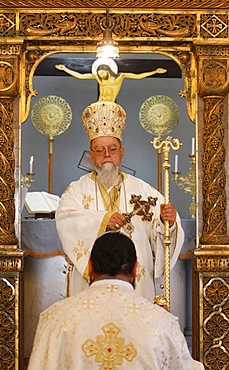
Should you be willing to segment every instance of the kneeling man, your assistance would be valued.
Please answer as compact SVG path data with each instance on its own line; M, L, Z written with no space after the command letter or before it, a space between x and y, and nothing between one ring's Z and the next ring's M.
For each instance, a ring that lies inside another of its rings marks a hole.
M137 264L136 250L132 240L127 236L119 232L107 232L98 238L94 243L89 260L88 269L91 283L90 287L79 293L56 303L42 313L40 317L28 370L103 370L107 369L114 370L147 370L169 369L174 370L204 370L203 365L192 358L188 349L185 338L178 324L178 318L174 316L161 307L136 294L134 290Z

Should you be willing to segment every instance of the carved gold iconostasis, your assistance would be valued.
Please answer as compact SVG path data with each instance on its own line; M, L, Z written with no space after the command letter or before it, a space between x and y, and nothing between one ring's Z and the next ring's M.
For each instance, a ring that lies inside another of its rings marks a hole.
M193 253L193 356L203 362L207 370L227 369L229 357L229 259L229 245L227 213L228 185L228 113L229 17L228 4L226 0L203 1L199 0L182 2L177 0L157 1L134 0L118 1L36 0L0 0L0 32L1 36L0 51L1 56L0 65L0 145L1 149L0 164L0 202L1 224L0 243L1 341L1 368L23 369L23 334L22 325L23 315L22 292L24 255L20 247L20 175L21 149L20 145L21 125L26 119L30 111L30 101L37 94L33 87L33 75L39 63L47 57L56 53L93 53L102 34L99 24L107 9L115 20L113 36L118 43L121 53L162 54L171 58L180 66L185 82L181 95L185 97L189 116L196 126L197 192L197 224L196 247Z

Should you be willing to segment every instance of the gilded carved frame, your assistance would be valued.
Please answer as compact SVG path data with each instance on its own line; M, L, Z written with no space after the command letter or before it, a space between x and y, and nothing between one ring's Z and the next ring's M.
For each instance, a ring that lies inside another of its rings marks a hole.
M175 60L179 65L184 76L185 85L181 95L186 98L188 114L196 125L197 147L197 198L198 202L197 223L197 244L193 256L193 356L205 364L206 369L226 369L229 355L229 299L228 222L226 216L227 209L228 147L228 76L229 54L228 42L229 34L229 14L227 1L212 0L208 1L192 0L185 2L177 0L127 0L123 1L79 0L36 0L35 5L32 0L0 0L0 32L1 36L0 53L0 149L0 211L1 215L0 228L0 254L1 316L3 324L0 330L2 354L1 367L20 369L24 367L21 346L23 340L21 323L22 317L21 287L23 272L23 252L20 248L20 208L19 204L20 192L20 126L29 114L31 98L36 94L33 88L33 74L39 63L49 55L59 52L94 52L96 43L102 37L99 22L108 8L116 22L114 34L122 53L161 53Z

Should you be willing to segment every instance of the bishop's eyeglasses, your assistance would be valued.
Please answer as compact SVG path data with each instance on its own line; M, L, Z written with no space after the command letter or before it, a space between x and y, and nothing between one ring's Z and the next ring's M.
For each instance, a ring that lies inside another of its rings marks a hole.
M120 149L120 147L114 146L108 146L107 148L103 147L96 147L95 149L91 149L91 151L95 153L99 156L105 155L108 150L108 152L110 155L113 155L117 153L118 149Z

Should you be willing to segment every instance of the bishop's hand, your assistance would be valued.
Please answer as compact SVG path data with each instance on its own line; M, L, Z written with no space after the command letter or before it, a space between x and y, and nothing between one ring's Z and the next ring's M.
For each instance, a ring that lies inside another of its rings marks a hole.
M126 224L126 220L124 216L120 213L119 212L115 212L110 218L107 224L107 229L112 230L118 230Z
M176 220L176 211L175 207L171 204L161 204L160 207L160 214L162 222L169 221L169 227L171 227L174 223Z

